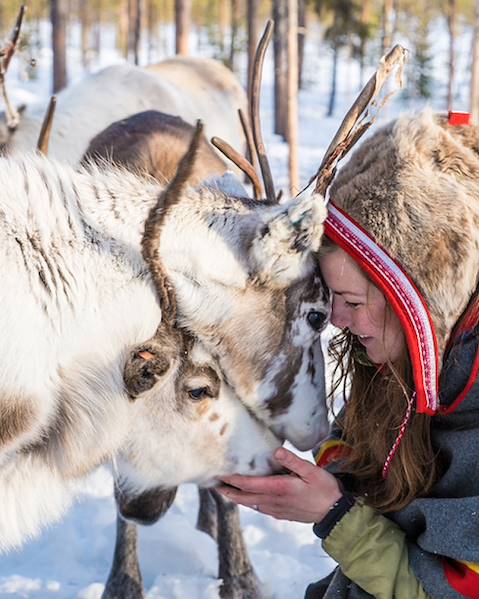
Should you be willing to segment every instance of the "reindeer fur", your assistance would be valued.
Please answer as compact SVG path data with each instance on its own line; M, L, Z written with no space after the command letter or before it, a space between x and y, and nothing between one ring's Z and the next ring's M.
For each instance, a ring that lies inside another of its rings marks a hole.
M167 215L160 243L160 255L177 293L181 324L195 331L200 339L186 359L200 368L198 385L211 385L201 365L210 367L219 379L228 371L228 385L223 381L220 401L189 402L187 389L174 386L184 368L177 356L158 394L153 390L131 404L123 387L123 368L130 348L151 337L162 317L140 249L143 223L162 186L120 170L80 172L36 155L0 160L0 236L2 244L2 310L0 317L3 344L0 397L3 414L10 413L10 434L1 447L0 487L9 495L3 505L0 526L0 548L4 550L37 533L39 527L55 519L67 508L75 481L101 463L114 460L117 483L131 497L158 485L172 487L187 481L209 484L216 476L234 471L257 473L270 471L270 453L280 443L261 422L269 425L281 437L294 438L299 445L312 446L323 433L324 418L318 398L323 393L319 332L307 327L308 310L328 311L328 304L320 285L313 285L318 276L314 256L321 235L324 212L315 199L272 207L225 195L216 187L187 190ZM262 239L266 262L287 267L291 278L266 276L259 259ZM280 364L290 365L291 348L295 354L296 369L282 374ZM43 480L46 496L39 498L33 481ZM254 419L235 397L235 393L248 403ZM286 387L291 390L285 402L280 395ZM22 487L22 507L16 500ZM312 362L316 368L314 375L307 368ZM167 454L174 457L167 462L160 457ZM271 237L279 239L275 251Z

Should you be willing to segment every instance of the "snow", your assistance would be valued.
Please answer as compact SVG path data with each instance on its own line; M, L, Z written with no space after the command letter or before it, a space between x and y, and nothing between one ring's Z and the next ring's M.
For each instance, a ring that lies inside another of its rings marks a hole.
M99 599L112 561L115 530L115 507L112 497L112 480L106 468L101 468L82 483L82 495L63 521L49 529L21 550L2 557L0 564L0 599L23 597L39 599L58 598ZM217 562L216 546L210 537L195 529L198 500L196 487L186 484L179 492L171 509L157 524L140 530L140 560L145 591L149 599L214 599L218 597ZM307 584L327 574L334 566L333 561L322 551L319 540L312 534L310 525L275 520L241 507L241 517L244 536L254 566L267 594L275 599L302 598ZM325 118L330 76L330 55L311 34L307 44L304 77L306 84L300 95L300 179L304 184L315 171L343 115L354 99L359 87L357 65L343 57L340 66L336 117ZM45 24L42 30L43 48L37 55L36 79L24 82L25 63L13 60L8 85L16 102L46 101L49 95L51 55L48 45L48 28ZM267 147L277 188L287 186L287 146L271 132L272 115L272 64L266 62L261 109ZM442 26L441 34L434 33L435 73L439 73L436 88L441 91L431 101L435 107L444 109L445 100L447 39ZM463 58L469 56L470 34L464 34L459 41L459 51L463 59L458 68L457 101L459 110L467 110L468 69ZM113 49L113 34L105 27L102 31L103 49L100 60L92 64L92 70L121 60ZM78 32L73 28L70 32L69 68L72 81L82 75L78 47ZM419 103L409 104L399 95L380 114L379 121L389 120L405 109L418 109ZM157 60L172 44L172 30L164 32ZM245 64L243 59L241 70L244 79ZM208 53L203 44L201 55Z
M0 568L0 599L19 597L74 599L100 599L110 567L115 537L115 506L111 496L112 480L106 468L100 468L85 481L80 500L61 523L52 527L21 550L2 557ZM216 545L209 536L195 529L198 501L197 487L185 484L180 490L173 505L164 517L152 527L140 527L139 555L145 590L149 599L171 599L176 598L217 599L220 581L216 580L217 566ZM244 536L253 563L267 594L278 599L301 597L307 584L330 571L334 564L322 551L319 542L312 533L310 525L277 521L246 508L241 508L241 518Z

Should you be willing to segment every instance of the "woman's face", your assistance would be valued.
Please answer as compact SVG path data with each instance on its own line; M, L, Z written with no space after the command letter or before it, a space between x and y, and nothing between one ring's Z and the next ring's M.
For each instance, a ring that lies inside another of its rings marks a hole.
M340 329L347 329L358 338L359 342L363 345L370 360L379 365L389 360L394 363L400 356L405 346L405 340L400 322L392 310L388 309L386 299L379 289L373 285L356 264L344 251L339 248L320 258L320 267L327 286L331 289L333 300L331 322Z

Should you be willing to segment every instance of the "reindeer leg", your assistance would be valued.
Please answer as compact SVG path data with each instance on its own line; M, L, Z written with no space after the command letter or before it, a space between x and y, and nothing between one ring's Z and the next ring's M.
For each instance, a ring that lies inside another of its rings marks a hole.
M141 573L138 561L137 552L137 528L135 524L125 521L117 514L116 529L116 538L114 556L113 561L107 582L103 593L101 599L144 599L144 594Z
M205 489L199 488L199 508L196 526L197 529L209 535L213 540L217 541L218 537L217 507L215 499L209 489Z
M260 584L249 558L242 534L238 507L233 503L226 500L213 490L211 492L217 504L218 522L218 541L219 575L223 582L220 588L220 598L225 599L262 599L263 595Z

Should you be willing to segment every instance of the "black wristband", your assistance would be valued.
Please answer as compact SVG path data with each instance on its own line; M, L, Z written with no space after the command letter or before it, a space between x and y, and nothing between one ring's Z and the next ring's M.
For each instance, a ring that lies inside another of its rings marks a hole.
M313 525L313 531L315 535L322 539L325 539L340 520L355 504L355 498L350 492L344 492L340 499L332 506L321 521Z

